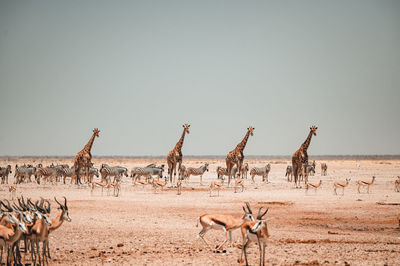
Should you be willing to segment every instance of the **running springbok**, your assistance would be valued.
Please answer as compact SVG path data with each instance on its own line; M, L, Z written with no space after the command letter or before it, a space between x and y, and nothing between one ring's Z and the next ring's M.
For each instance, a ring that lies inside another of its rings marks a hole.
M218 193L218 197L219 195L220 188L224 185L223 184L222 182L218 182L214 181L212 182L211 182L209 191L210 193L210 198L212 195L212 191L215 189L217 189Z
M346 183L340 182L335 182L334 185L334 192L336 196L337 194L337 188L342 188L342 195L344 195L344 188L348 186L349 182L352 179L346 179Z
M226 235L226 239L219 245L215 248L218 250L222 248L224 244L228 241L228 234L229 238L230 246L232 246L232 231L239 228L244 223L247 221L254 221L254 219L249 203L246 202L247 211L243 205L244 215L240 218L235 218L231 215L219 214L205 214L201 216L197 219L197 223L196 227L198 227L199 221L202 226L202 230L199 233L196 238L201 238L210 249L212 247L205 241L204 237L207 232L211 229L219 230L223 230Z
M376 177L374 176L373 176L371 181L359 180L357 181L358 187L358 193L362 193L360 191L360 187L363 186L367 186L367 193L369 193L370 184L371 186L374 182Z
M307 193L309 188L313 187L315 190L315 194L316 192L316 190L321 186L322 182L322 180L320 180L320 182L316 184L316 183L307 182L306 185L306 193Z
M269 209L267 208L265 212L262 213L262 207L258 210L257 221L248 221L242 224L241 229L242 236L243 242L242 251L240 257L238 261L240 265L244 262L242 258L244 252L245 257L246 265L248 265L247 254L246 250L249 244L256 241L258 242L259 249L260 255L260 265L264 265L265 256L265 252L266 242L270 235L269 234L267 222L274 218L263 219Z

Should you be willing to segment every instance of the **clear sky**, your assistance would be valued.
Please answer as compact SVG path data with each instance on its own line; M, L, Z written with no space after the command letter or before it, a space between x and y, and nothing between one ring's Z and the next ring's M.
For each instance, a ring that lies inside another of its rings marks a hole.
M100 129L100 138L96 139L92 151L92 155L166 155L174 146L182 133L182 124L189 123L191 132L185 139L183 155L224 155L236 146L250 125L255 127L254 136L250 138L244 153L248 155L288 155L293 153L305 139L311 125L317 124L318 131L309 148L309 155L372 154L400 154L400 1L217 1L111 1L87 0L55 1L0 1L0 155L75 155L87 142L95 126Z

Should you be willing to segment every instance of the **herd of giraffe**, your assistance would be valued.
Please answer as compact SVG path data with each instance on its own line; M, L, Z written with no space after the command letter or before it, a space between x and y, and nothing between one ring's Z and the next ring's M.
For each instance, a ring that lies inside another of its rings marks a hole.
M115 189L113 195L118 196L120 189L119 181L124 173L128 177L127 168L118 166L113 168L103 163L101 171L102 177L101 182L91 182L94 175L98 176L98 170L93 167L91 151L95 138L99 136L100 131L96 127L88 142L80 152L75 156L73 167L69 169L68 165L61 165L44 167L40 164L36 168L32 166L24 168L16 166L16 185L20 181L29 178L33 174L38 184L41 178L47 178L51 180L57 179L57 175L64 175L63 179L65 184L65 176L71 176L71 183L74 179L77 185L82 184L82 176L87 177L86 182L90 184L91 192L97 187L106 188L108 193L109 188ZM168 182L174 187L178 187L178 193L180 196L183 180L187 183L191 175L200 176L200 185L202 185L202 177L205 172L209 171L207 163L199 168L190 167L186 167L182 164L183 160L182 148L186 134L189 134L190 125L184 123L181 136L172 150L168 152L167 156L168 174L165 181L160 180L165 165L159 166L152 164L144 168L134 168L131 173L133 184L139 184L143 185L152 184L156 192L158 188L163 189ZM255 175L262 176L262 180L268 182L268 175L271 168L270 164L260 168L254 167L250 169L248 163L244 163L244 150L248 141L249 137L254 135L255 127L248 127L245 135L232 151L229 152L225 158L226 168L220 167L217 168L217 176L223 181L212 181L209 190L211 196L213 190L218 190L218 194L224 183L224 175L228 176L227 187L230 187L232 177L235 177L234 187L236 193L238 188L244 189L244 178L247 178L247 173L249 170L253 183ZM310 188L318 189L323 182L313 183L308 181L308 177L309 173L315 173L315 161L310 166L308 163L308 150L313 136L316 136L318 127L312 125L306 139L294 153L292 157L292 165L288 165L286 174L288 178L293 175L295 188L301 188L300 182L303 178L306 190ZM8 174L11 173L11 165L5 167L0 167L0 177L3 183L8 180ZM371 180L357 180L359 194L361 187L366 186L369 194L369 187L374 183L375 177ZM349 180L345 182L336 181L333 185L335 194L337 194L337 188L341 188L344 195L344 188L348 186ZM321 162L321 175L327 175L327 165ZM107 179L106 176L114 175L114 181ZM16 187L10 188L10 192L15 193ZM398 183L395 181L396 190L400 190ZM146 180L140 180L140 176L147 176ZM158 178L151 181L153 175L157 175ZM19 172L24 172L20 177ZM178 172L178 180L176 177Z

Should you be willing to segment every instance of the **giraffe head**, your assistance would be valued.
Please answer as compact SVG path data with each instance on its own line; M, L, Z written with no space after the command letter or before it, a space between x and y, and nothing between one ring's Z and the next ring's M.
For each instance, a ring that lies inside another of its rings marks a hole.
M95 128L93 131L94 135L97 137L99 137L99 132L101 132L97 129L99 128Z
M319 127L313 126L311 127L310 128L310 129L313 133L314 136L316 136L316 132L318 128Z
M186 133L189 134L189 130L190 126L191 125L185 124L183 126L185 130Z
M250 126L247 130L250 131L250 135L253 136L253 132L255 129L255 128Z

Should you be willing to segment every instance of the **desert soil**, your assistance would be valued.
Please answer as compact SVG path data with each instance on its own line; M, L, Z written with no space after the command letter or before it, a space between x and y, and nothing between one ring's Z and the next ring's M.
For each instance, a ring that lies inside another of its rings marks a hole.
M184 165L197 167L208 161L210 166L203 178L203 186L199 185L199 177L192 177L183 190L182 195L178 196L174 187L155 193L151 187L133 186L130 177L123 177L121 194L116 198L98 189L91 195L89 186L38 184L29 183L18 185L17 196L23 195L35 199L42 197L52 200L52 218L58 213L53 197L67 196L71 222L66 222L50 236L51 264L74 265L187 265L236 265L241 251L236 245L242 243L239 229L233 233L234 247L226 246L226 253L216 253L195 237L202 227L196 227L196 220L200 215L208 213L222 213L242 217L242 205L248 200L255 212L260 207L269 208L268 217L275 217L268 225L271 236L266 249L266 264L271 265L386 265L400 265L400 232L399 227L400 205L380 205L376 202L400 203L400 193L394 190L394 181L400 173L400 160L324 160L328 165L328 176L320 176L320 161L317 161L317 172L309 181L317 183L322 179L322 188L315 190L295 189L293 183L286 182L285 171L290 160L247 159L250 167L272 164L268 183L262 183L260 177L256 177L256 184L252 184L250 177L245 182L245 192L234 194L234 189L224 187L218 196L210 197L208 190L210 182L216 180L216 167L225 165L224 159L184 158ZM99 168L102 163L126 166L129 170L135 166L144 166L151 163L163 164L166 160L146 158L93 158L94 165ZM31 163L35 165L40 162L44 165L64 163L72 165L72 159L48 158L1 158L0 166L11 164L14 172L15 164ZM376 175L376 183L371 186L370 193L358 193L356 183L359 178L369 180ZM224 233L220 231L209 231L204 238L214 246L224 240ZM342 195L333 195L333 181L344 181L347 177L352 179ZM258 246L254 243L249 249L249 263L257 266L259 257ZM7 185L1 185L0 198L10 198ZM13 183L13 172L9 179Z

